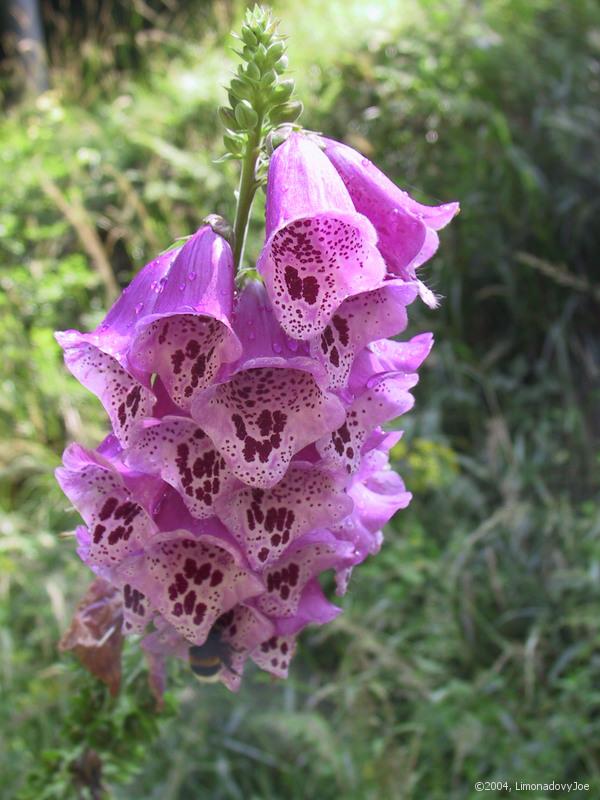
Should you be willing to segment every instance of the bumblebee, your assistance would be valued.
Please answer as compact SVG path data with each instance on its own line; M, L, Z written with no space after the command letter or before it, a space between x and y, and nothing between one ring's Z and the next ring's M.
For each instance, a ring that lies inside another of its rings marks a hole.
M232 653L238 652L233 646L222 639L223 629L217 622L210 631L206 640L202 645L189 647L188 657L191 670L196 678L201 682L210 683L216 682L224 668L236 675L240 674L231 665Z

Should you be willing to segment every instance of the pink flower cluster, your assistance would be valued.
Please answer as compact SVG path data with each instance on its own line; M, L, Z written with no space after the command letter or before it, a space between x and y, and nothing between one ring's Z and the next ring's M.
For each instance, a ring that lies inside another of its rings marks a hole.
M157 684L162 682L166 655L187 659L190 646L202 646L214 630L229 650L217 676L231 689L237 690L247 658L277 677L286 677L299 631L310 623L328 623L341 611L325 597L318 578L324 570L335 570L338 594L345 594L353 567L381 548L383 525L411 499L398 475L389 468L388 452L401 434L385 432L382 426L412 408L416 371L431 349L432 335L423 333L404 343L391 339L407 325L406 308L418 294L431 303L432 295L416 278L415 269L436 251L438 230L459 210L455 202L435 208L417 204L359 154L340 143L293 134L272 155L267 185L266 242L256 267L264 280L248 282L236 296L231 248L225 239L205 225L182 246L160 255L137 275L96 330L89 333L68 331L57 334L70 372L100 399L111 420L113 432L94 452L72 443L57 474L61 486L86 523L77 530L78 551L83 561L121 593L125 632L140 634Z

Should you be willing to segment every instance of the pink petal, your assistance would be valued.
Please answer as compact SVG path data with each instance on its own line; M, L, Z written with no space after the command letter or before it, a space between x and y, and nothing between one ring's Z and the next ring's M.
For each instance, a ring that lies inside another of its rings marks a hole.
M411 493L407 492L403 482L399 475L391 468L387 454L381 450L375 449L363 455L362 463L348 490L349 494L354 501L355 510L353 516L368 530L375 533L386 525L397 511L407 507L412 497ZM345 524L341 522L340 529Z
M186 531L176 531L156 538L143 557L124 564L119 571L120 576L146 595L152 604L169 623L191 644L202 645L216 619L232 607L263 590L262 582L242 565L240 557L217 538L209 536L194 538Z
M241 351L240 345L230 325L233 302L233 258L229 244L208 226L203 226L178 251L161 283L159 292L149 309L138 319L129 354L130 362L140 371L159 375L174 403L184 409L188 409L194 396L213 381L222 364L237 360Z
M273 624L256 609L240 604L235 607L220 617L215 626L219 628L221 641L227 643L231 648L227 664L223 666L218 679L232 691L238 691L247 658L261 643L272 636L274 629Z
M258 269L264 277L278 320L287 334L301 340L308 339L322 332L333 314L346 298L377 286L385 275L385 263L376 248L365 235L361 220L353 216L329 212L325 214L314 213L310 217L293 221L274 233L265 245L258 263Z
M142 549L156 532L156 527L149 514L136 500L120 475L108 461L74 443L64 453L64 467L57 469L56 476L60 486L80 513L89 528L89 549L87 553L89 563L112 568L127 556Z
M288 678L289 665L295 653L296 647L296 635L284 636L273 635L267 639L257 648L252 652L251 657L254 662L262 669L270 673L279 678Z
M142 371L155 372L159 375L172 401L180 408L188 411L195 396L214 381L223 364L236 360L240 353L240 347L236 337L225 323L207 316L188 314L172 314L153 322L142 328L133 345L132 362Z
M304 537L287 551L278 562L263 573L266 589L255 601L258 608L269 617L293 617L297 612L302 592L308 581L325 570L345 563L352 556L353 548L351 544L337 540L331 534L321 531Z
M214 516L214 504L223 494L232 490L239 483L209 438L193 420L183 417L167 416L160 420L148 420L144 426L139 428L126 453L127 462L134 468L157 474L179 492L185 504L193 516L202 519Z
M125 583L122 588L123 606L124 619L123 624L124 632L128 634L139 634L144 631L154 615L154 610L150 605L145 595L129 583Z
M344 410L339 400L332 395L323 392L309 373L293 369L256 368L236 373L227 383L208 388L192 409L193 417L210 437L236 476L249 485L268 488L280 481L287 469L293 455L304 447L340 425L344 417Z
M356 472L360 463L361 452L369 434L378 426L408 411L414 405L414 399L408 390L418 382L418 375L393 373L382 378L369 387L352 403L347 412L345 422L337 429L317 442L317 449L326 462L345 470L349 474Z
M346 384L356 353L373 340L398 334L407 326L406 306L416 298L418 289L417 285L399 280L383 282L377 289L356 295L344 301L320 335L310 341L311 353L328 371L331 388L343 388Z
M76 331L56 332L56 337L65 354L65 365L84 386L98 397L110 418L114 432L122 444L126 445L135 426L145 417L151 415L155 400L154 394L125 369L114 356L109 354L87 340L88 334L81 334Z
M342 609L330 602L325 596L317 577L310 580L303 589L297 610L292 617L281 617L274 620L276 624L276 632L281 635L290 635L295 634L308 625L313 624L321 625L330 622L342 613ZM336 566L336 575L343 567ZM353 556L349 559L352 563Z
M351 197L356 210L365 215L376 228L378 236L378 247L385 259L390 271L406 279L413 279L417 268L432 256L437 248L437 235L435 231L446 226L459 210L459 203L449 203L432 207L418 203L398 187L372 163L355 150L334 140L323 138L326 154L342 179Z
M354 361L349 379L349 386L351 391L357 394L361 394L370 383L374 383L392 373L416 373L429 354L433 345L433 335L429 333L422 333L405 342L384 339L373 341L358 354Z
M271 489L246 487L228 496L222 496L216 506L217 514L230 529L245 552L252 567L258 571L275 562L291 543L311 530L333 524L348 515L352 509L352 502L347 495L338 477L324 470L302 462L293 462L282 480Z
M274 153L270 159L267 190L266 217L266 234L267 238L274 232L292 220L307 216L311 216L316 209L320 212L325 211L354 212L354 207L351 198L343 182L318 145L302 134L292 134Z
M278 322L265 287L261 282L251 280L246 283L238 299L234 313L233 327L243 347L243 355L234 367L236 371L258 367L283 367L301 369L314 375L318 382L327 383L324 369L311 358L308 343L290 338L283 330Z
M340 304L348 297L375 287L383 280L387 269L376 245L375 232L365 217L356 213L342 182L320 148L303 136L294 134L275 151L270 163L267 190L267 241L256 266L263 276L278 320L287 334L297 339L304 340L319 334Z

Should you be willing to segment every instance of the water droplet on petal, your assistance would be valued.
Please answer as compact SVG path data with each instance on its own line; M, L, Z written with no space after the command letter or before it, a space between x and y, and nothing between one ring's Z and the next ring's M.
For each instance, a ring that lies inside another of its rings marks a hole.
M135 314L138 315L139 315L142 310L144 306L144 304L142 301L135 306Z
M188 274L188 279L190 280L194 280L196 277L196 272L192 271Z
M298 346L299 346L297 341L292 339L288 339L287 344L288 348L293 352L295 352L298 350Z
M282 348L280 344L276 342L275 341L272 345L272 348L275 353L280 353L282 352Z
M251 331L248 335L248 337L250 341L254 341L256 339L256 335L254 331Z
M181 283L179 286L179 290L182 291L185 289L185 283Z

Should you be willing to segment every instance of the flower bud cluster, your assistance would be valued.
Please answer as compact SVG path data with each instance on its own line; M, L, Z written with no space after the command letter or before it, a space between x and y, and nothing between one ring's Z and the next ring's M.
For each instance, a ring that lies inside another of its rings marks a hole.
M249 140L256 136L264 136L281 124L295 122L302 112L302 102L291 99L294 89L294 80L282 78L288 63L285 42L277 32L276 23L269 12L257 6L247 13L239 38L242 49L237 51L242 61L228 89L229 106L219 108L219 117L226 129L224 139L228 158L241 159L246 153Z

